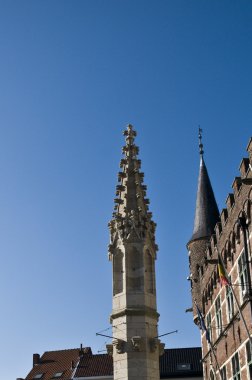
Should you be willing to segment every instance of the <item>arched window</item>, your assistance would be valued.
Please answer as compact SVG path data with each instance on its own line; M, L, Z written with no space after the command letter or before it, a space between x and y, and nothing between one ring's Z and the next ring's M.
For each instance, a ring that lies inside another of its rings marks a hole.
M113 294L115 295L119 293L123 292L123 254L119 249L113 256Z

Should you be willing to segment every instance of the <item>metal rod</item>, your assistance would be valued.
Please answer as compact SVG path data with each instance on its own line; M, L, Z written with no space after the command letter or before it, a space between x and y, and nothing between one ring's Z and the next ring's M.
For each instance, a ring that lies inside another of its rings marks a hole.
M153 338L157 338L168 335L175 333L178 333L178 330L176 330L169 332L155 337Z
M105 335L100 333L96 333L96 336L100 336L107 337L113 339L113 337L111 336Z

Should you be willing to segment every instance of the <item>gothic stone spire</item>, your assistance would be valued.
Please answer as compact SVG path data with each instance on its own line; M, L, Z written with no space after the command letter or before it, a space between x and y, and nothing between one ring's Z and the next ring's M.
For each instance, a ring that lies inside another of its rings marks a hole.
M157 247L155 243L155 232L156 224L151 220L152 214L149 210L149 199L146 198L146 194L147 186L143 184L144 177L144 173L140 171L141 165L141 160L138 159L139 148L135 144L136 131L134 130L132 125L129 124L123 134L124 134L126 143L122 150L124 156L121 160L120 165L121 170L118 174L118 180L119 184L116 187L116 194L117 198L114 199L115 204L113 218L109 225L111 233L111 240L115 241L115 233L119 234L120 238L127 240L133 234L140 239L144 239L148 235L153 245L154 250L156 251Z
M156 299L155 264L157 247L155 243L155 223L151 220L152 216L148 209L149 202L146 198L146 187L143 183L144 173L140 172L141 162L137 157L139 149L135 144L136 131L129 125L124 132L126 143L123 149L123 158L120 164L121 170L118 176L119 184L116 189L115 209L112 220L109 224L110 230L109 258L112 263L113 277L113 304L111 318L113 326L113 346L108 347L110 352L113 347L114 380L128 380L132 379L143 380L159 380L159 356L162 352L164 346L158 339L157 323L159 316L157 312Z

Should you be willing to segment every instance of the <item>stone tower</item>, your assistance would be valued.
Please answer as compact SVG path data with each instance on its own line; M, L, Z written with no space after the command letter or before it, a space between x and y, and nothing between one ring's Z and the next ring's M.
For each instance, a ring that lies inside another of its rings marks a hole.
M159 316L156 304L155 266L156 253L158 248L155 242L155 224L152 220L152 215L148 210L149 201L146 197L146 187L143 183L144 174L140 172L141 162L137 157L139 149L134 142L136 133L129 124L124 132L126 144L123 148L124 156L120 164L121 170L118 175L118 184L116 188L115 211L109 224L110 232L109 259L112 263L113 269L113 307L111 317L111 322L113 326L113 348L114 380L156 380L160 379L159 366L159 356L164 347L159 340L157 326Z
M189 261L191 285L192 298L202 310L202 304L201 281L200 282L201 272L203 270L205 259L205 252L210 240L211 235L214 233L214 228L217 222L219 222L219 211L204 160L203 154L204 154L202 142L201 128L199 131L200 164L200 166L198 181L198 185L193 234L187 245L189 253ZM193 303L193 310L194 322L197 318L194 301Z

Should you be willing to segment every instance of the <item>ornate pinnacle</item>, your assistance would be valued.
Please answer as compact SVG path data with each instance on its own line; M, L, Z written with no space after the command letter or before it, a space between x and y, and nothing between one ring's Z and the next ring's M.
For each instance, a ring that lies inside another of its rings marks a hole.
M126 144L127 142L130 146L134 141L134 137L135 138L137 134L135 130L134 130L132 125L130 124L128 124L127 128L123 133L125 137L126 135Z
M132 125L129 124L123 133L125 137L126 143L123 149L123 157L120 162L120 171L118 174L118 180L119 184L116 187L116 194L113 218L110 224L111 236L114 236L114 230L119 231L119 234L123 236L123 238L130 235L133 228L140 240L148 235L154 243L156 249L153 224L149 210L149 201L146 197L147 186L143 184L144 177L144 173L140 172L141 162L137 157L139 150L135 143L135 138L137 134Z
M115 209L121 216L125 216L133 212L137 213L141 212L143 214L147 215L148 207L148 202L145 198L146 189L142 184L144 178L144 174L139 171L141 165L141 161L137 157L139 150L134 141L137 134L132 125L129 124L126 129L123 133L125 137L126 143L122 150L125 158L121 159L120 166L121 170L118 174L118 181L120 184L116 189L116 194L118 197L115 201L116 204Z

